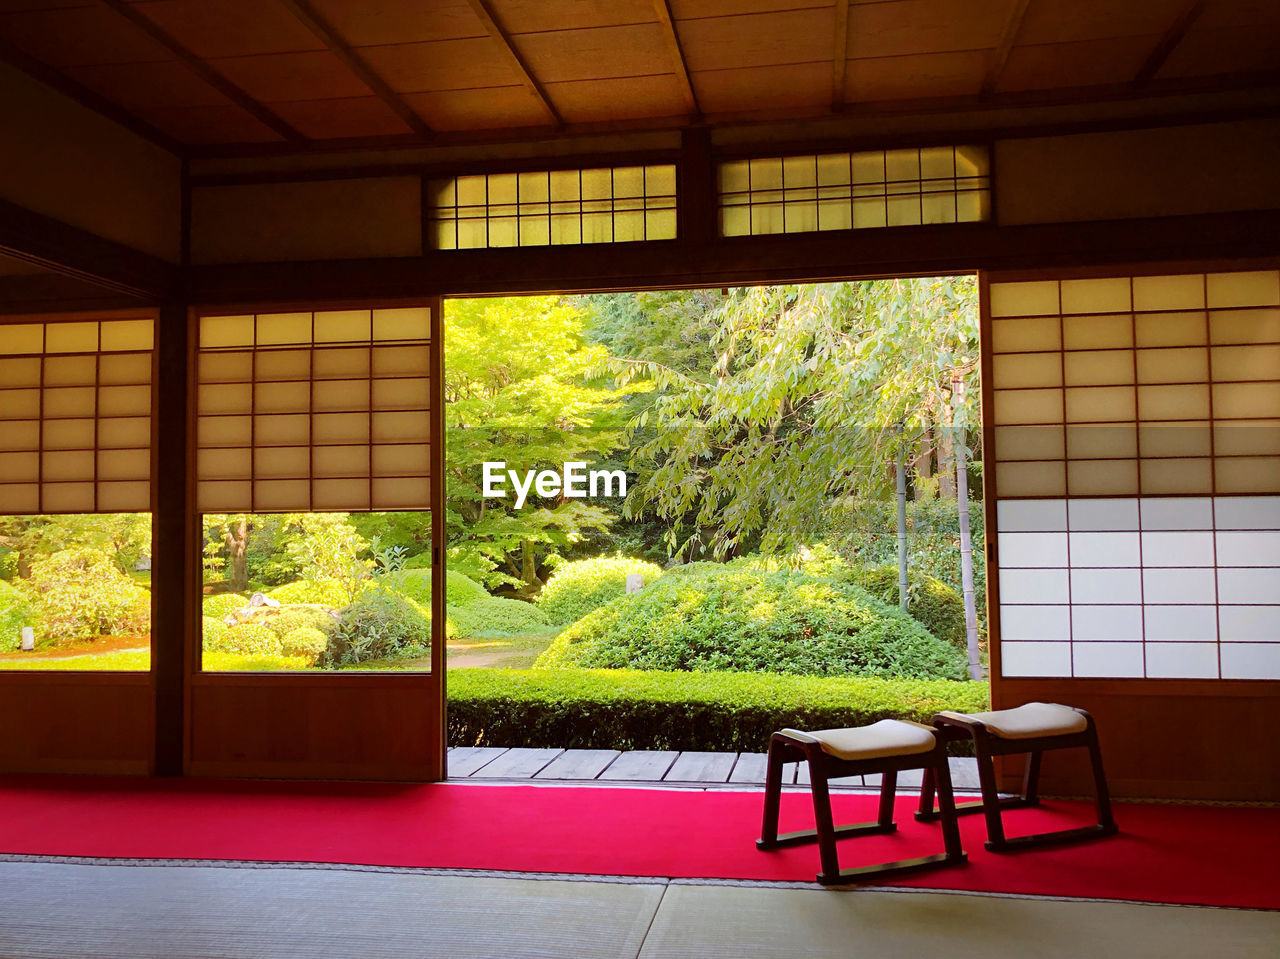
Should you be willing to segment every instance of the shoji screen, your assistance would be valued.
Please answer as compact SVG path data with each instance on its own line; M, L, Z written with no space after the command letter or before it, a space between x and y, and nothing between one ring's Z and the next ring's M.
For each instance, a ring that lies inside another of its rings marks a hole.
M430 308L409 308L201 316L198 331L197 460L197 509L202 512L419 509L430 508L430 424L431 388L429 373Z
M28 514L150 511L151 507L151 426L154 331L152 318L127 318L5 322L0 325L0 514Z
M988 297L989 468L994 469L998 565L1000 665L1002 676L1280 679L1280 270L989 283Z

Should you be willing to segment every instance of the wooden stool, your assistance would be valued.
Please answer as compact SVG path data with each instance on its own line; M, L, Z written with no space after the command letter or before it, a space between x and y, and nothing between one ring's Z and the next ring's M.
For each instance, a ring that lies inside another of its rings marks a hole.
M865 727L805 732L789 729L774 733L770 739L762 831L756 846L763 851L817 841L822 871L816 877L820 884L835 884L890 876L946 865L963 864L967 855L962 851L944 743L934 730L920 724L886 719ZM897 771L919 768L932 772L939 802L945 853L845 870L839 868L836 838L893 832L897 828L893 818ZM834 826L828 788L829 779L875 773L882 775L877 822ZM800 761L808 762L816 829L779 835L777 831L783 764Z
M1005 710L968 714L941 711L933 719L940 740L946 742L971 738L975 745L982 800L956 806L957 816L981 811L985 814L988 837L985 848L996 852L1114 835L1118 830L1112 814L1095 724L1087 711L1071 707L1036 702ZM1041 759L1044 751L1081 746L1088 749L1095 783L1097 825L1010 838L1005 837L1001 810L1037 805ZM1001 799L997 791L993 756L1027 753L1021 795ZM923 821L938 819L940 812L934 809L934 782L929 768L925 769L916 819Z

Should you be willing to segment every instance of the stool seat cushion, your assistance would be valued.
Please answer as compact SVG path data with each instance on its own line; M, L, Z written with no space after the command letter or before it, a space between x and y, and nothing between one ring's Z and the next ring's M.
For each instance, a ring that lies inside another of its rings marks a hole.
M930 751L935 747L935 737L932 728L906 721L886 719L867 726L824 730L800 734L802 736L817 741L824 752L836 758L846 760L865 760L893 756L913 755ZM789 734L796 731L782 730Z
M993 735L1010 740L1034 738L1057 735L1067 735L1082 732L1087 728L1087 721L1084 715L1069 707L1052 703L1031 702L1012 709L964 714L944 710L941 715L961 717L982 722Z

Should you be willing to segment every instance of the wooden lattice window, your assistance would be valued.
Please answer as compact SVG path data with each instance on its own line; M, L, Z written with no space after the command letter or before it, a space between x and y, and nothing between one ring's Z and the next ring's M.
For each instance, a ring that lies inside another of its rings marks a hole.
M988 152L985 146L946 146L936 147L741 159L722 162L719 167L720 230L724 236L753 235L984 221L990 217L990 177Z
M150 511L151 507L151 455L154 347L154 323L151 317L7 321L0 325L0 514L28 514Z
M431 380L430 373L431 310L424 307L204 316L199 320L197 422L197 508L201 512L430 509Z

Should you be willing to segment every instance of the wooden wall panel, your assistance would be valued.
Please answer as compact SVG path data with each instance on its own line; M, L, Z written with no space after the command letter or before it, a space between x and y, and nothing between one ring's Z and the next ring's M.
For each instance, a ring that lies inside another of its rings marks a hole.
M1144 130L999 140L995 144L996 209L1002 225L1181 215L1279 207L1280 199L1280 120L1254 120Z
M52 90L5 63L0 63L0 127L7 148L0 150L0 197L31 210L172 262L178 261L180 245L180 160L167 151Z
M431 675L344 675L278 676L193 676L189 692L189 746L186 770L189 775L422 781L442 778L440 720L431 710L437 680Z
M153 685L149 674L68 674L0 673L0 726L5 732L0 739L0 773L148 774L152 771L154 699Z

